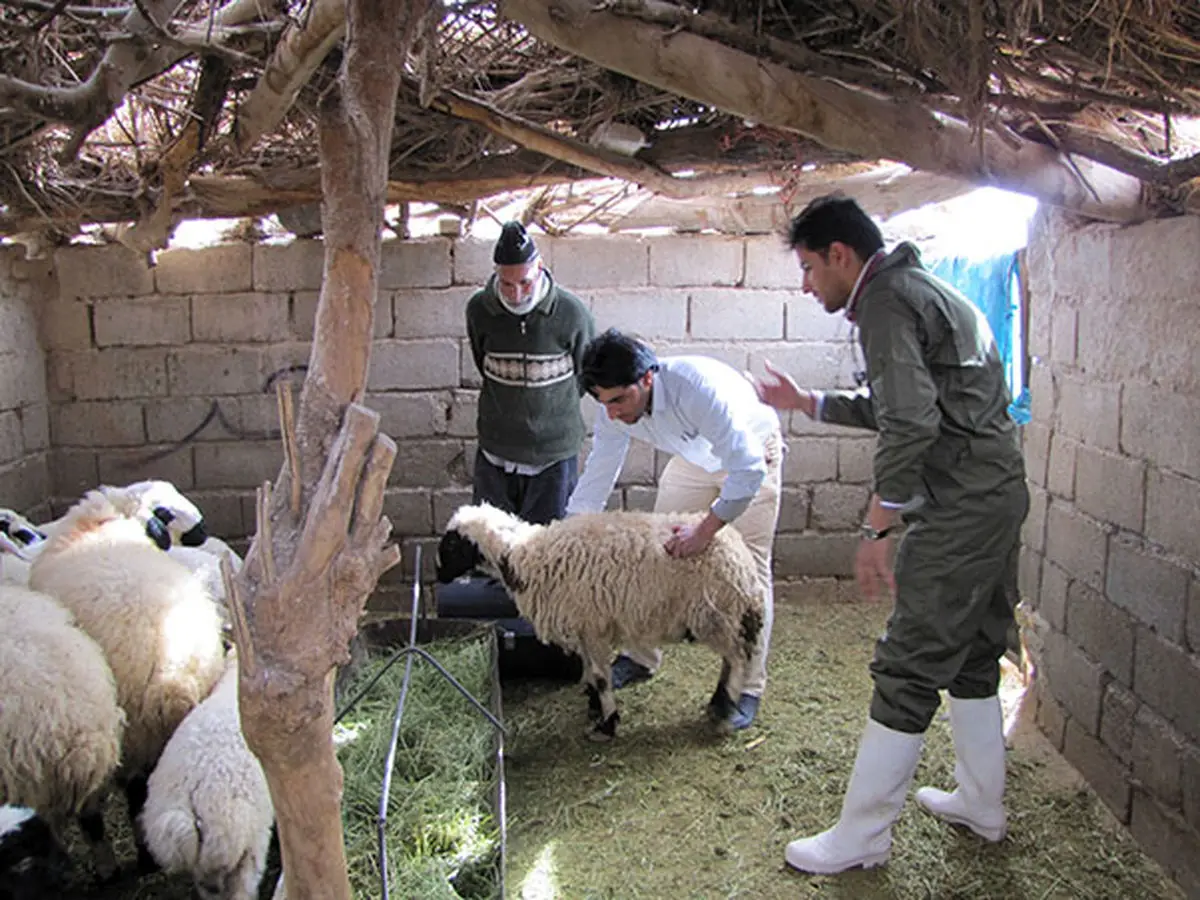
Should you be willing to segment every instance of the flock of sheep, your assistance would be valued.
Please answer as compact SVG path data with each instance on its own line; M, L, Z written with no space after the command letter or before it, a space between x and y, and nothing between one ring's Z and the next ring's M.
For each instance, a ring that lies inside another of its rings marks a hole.
M134 826L139 868L189 873L204 900L253 900L263 874L274 818L264 773L243 739L238 710L236 648L226 649L222 556L236 569L242 562L225 544L205 534L200 511L166 481L91 490L59 520L37 526L5 509L0 514L0 598L0 748L0 882L13 900L50 896L66 865L60 840L69 821L78 820L99 879L114 877L117 860L103 833L102 803L113 788L123 789ZM750 552L734 529L722 529L706 554L675 560L662 548L672 528L691 520L683 515L615 512L575 516L548 526L532 525L485 504L459 508L442 538L437 559L438 580L451 580L481 567L500 578L540 638L582 656L592 722L588 737L611 740L619 718L612 690L610 664L615 649L687 640L701 641L721 655L723 667L707 713L721 732L728 728L764 619L764 596Z
M134 826L139 868L190 873L201 898L254 899L265 867L274 816L265 778L242 736L237 703L237 660L223 639L222 555L236 568L241 561L224 543L205 535L200 512L168 482L140 482L123 488L105 487L89 492L59 520L36 526L7 509L0 515L0 700L0 864L0 884L14 900L58 895L66 866L61 842L68 822L77 820L100 880L115 877L118 862L105 836L101 807L112 788L123 789Z

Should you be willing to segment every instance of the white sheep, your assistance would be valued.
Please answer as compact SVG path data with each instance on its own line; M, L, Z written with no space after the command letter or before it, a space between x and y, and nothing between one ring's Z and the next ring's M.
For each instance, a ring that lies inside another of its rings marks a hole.
M502 580L520 611L543 640L581 655L591 711L599 718L589 735L598 740L612 739L619 718L611 686L611 658L622 645L647 648L691 638L714 649L724 660L720 679L709 705L709 715L726 732L764 621L764 598L752 556L735 528L723 528L703 554L686 560L670 557L663 547L675 526L698 522L700 515L621 512L581 514L546 525L533 525L487 504L460 507L451 519L438 548L437 578L446 583L482 563Z
M30 560L36 553L36 549L45 539L45 534L26 518L12 510L0 508L0 583L28 584Z
M87 494L59 521L30 569L30 585L62 602L75 616L78 623L101 647L115 679L118 701L128 717L119 777L124 784L132 818L136 819L145 796L145 780L166 743L185 715L208 695L223 671L224 656L217 605L198 578L149 542L137 498L118 488L103 487ZM152 863L139 843L139 866L144 869Z
M113 675L98 644L75 625L72 614L49 596L18 585L0 585L0 748L0 803L31 807L60 837L69 819L81 816L84 835L92 847L97 873L105 879L116 871L115 857L98 825L102 803L121 759L121 746L126 717L118 702Z
M254 900L264 871L274 817L267 783L259 762L245 743L240 724L238 700L238 677L236 653L231 650L225 673L211 695L188 714L168 743L149 779L147 800L142 813L142 830L151 854L166 872L190 872L198 895L206 900Z

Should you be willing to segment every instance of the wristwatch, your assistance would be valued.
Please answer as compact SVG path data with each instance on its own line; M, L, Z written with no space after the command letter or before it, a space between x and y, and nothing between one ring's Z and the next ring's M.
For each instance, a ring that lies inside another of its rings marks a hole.
M863 523L860 528L861 536L866 540L873 541L877 541L886 537L894 530L895 526L890 526L880 530L875 529L868 523Z

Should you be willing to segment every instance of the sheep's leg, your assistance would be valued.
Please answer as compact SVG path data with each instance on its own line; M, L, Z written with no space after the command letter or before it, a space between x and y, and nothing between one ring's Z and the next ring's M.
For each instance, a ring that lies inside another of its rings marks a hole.
M611 681L611 651L606 647L592 647L588 646L583 648L584 680L588 695L589 715L595 722L587 733L589 739L597 741L609 741L614 737L619 719Z
M138 774L130 777L124 784L124 790L129 818L132 825L137 856L137 873L142 874L150 874L158 871L160 867L146 845L140 821L140 815L147 799L148 789L148 775Z
M721 674L716 688L708 704L707 710L709 718L719 725L728 721L736 711L736 699L740 694L732 694L731 689L734 678L734 668L729 659L725 657L722 664Z
M118 864L114 849L106 834L103 816L104 801L107 795L104 791L87 802L78 817L78 823L83 837L88 847L98 881L105 883L113 881L118 873Z

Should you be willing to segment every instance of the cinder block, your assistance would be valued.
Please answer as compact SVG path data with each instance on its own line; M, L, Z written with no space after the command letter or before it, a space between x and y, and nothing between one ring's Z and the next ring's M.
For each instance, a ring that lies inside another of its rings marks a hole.
M1147 477L1147 492L1145 536L1189 560L1200 561L1200 530L1197 526L1197 513L1200 509L1200 481L1158 470L1151 469Z
M1031 397L1031 416L1033 421L1052 427L1055 421L1057 401L1055 376L1048 365L1040 363L1038 359L1034 359L1030 369L1028 385Z
M447 399L445 393L425 392L390 392L368 394L366 404L381 415L380 430L398 441L414 437L431 437L446 431L446 407Z
M1066 722L1063 755L1080 773L1104 803L1122 823L1130 822L1130 806L1131 790L1128 770L1095 737L1085 732L1078 722L1072 719Z
M1037 725L1057 751L1061 752L1064 744L1067 716L1061 704L1053 697L1047 684L1043 678L1034 682L1038 697L1036 719Z
M753 356L756 360L767 359L777 369L791 376L801 389L813 390L852 389L856 388L855 373L862 370L861 356L853 344L847 343L811 343L779 344L754 348ZM757 371L762 371L761 362L753 368Z
M52 374L55 379L55 389L59 387L60 374L52 369L60 357L68 354L54 354L50 362L36 349L31 348L19 353L0 353L0 409L8 409L47 401L47 374Z
M442 490L438 490L433 493L433 533L440 535L444 531L455 511L462 506L472 503L473 493L470 488L450 488Z
M1192 827L1200 830L1200 746L1190 742L1185 742L1181 762L1181 769L1182 808L1185 819Z
M58 296L64 300L73 300L79 298L134 296L149 294L154 291L154 275L143 257L119 243L101 246L71 246L58 248L54 253L55 269L59 289Z
M1101 451L1082 444L1077 450L1076 459L1075 502L1080 509L1096 518L1133 531L1141 531L1145 501L1145 479L1146 467L1143 461Z
M1097 448L1116 451L1119 446L1120 385L1114 384L1091 383L1072 378L1062 377L1057 380L1059 393L1058 412L1059 428L1067 435Z
M244 243L230 243L199 249L175 248L159 254L154 272L156 291L162 294L194 294L248 292L252 287L252 259L253 245Z
M1076 359L1078 314L1076 310L1060 303L1055 305L1051 312L1051 347L1050 358L1055 366L1074 366Z
M448 287L451 283L451 240L440 237L411 240L387 240L382 243L378 284L380 289L416 288L423 287Z
M457 288L443 290L423 289L398 290L393 296L394 324L394 334L396 338L466 337L465 309L470 293Z
M809 488L782 488L780 496L780 510L777 525L777 533L805 532L809 526L810 492Z
M1043 561L1039 598L1036 606L1040 613L1056 631L1065 632L1067 625L1067 602L1070 576L1060 567L1047 559Z
M96 303L93 310L96 346L174 345L187 343L190 337L189 307L187 298L154 296L145 298L101 300Z
M65 300L48 297L38 311L39 329L39 339L42 347L48 350L87 350L93 347L91 316L93 305L79 300Z
M1049 500L1049 494L1035 485L1029 485L1030 501L1029 511L1022 528L1021 537L1023 544L1040 553L1045 550L1045 526Z
M1031 279L1028 293L1029 303L1029 328L1026 337L1026 347L1031 357L1049 361L1051 350L1051 317L1054 300L1053 283L1048 283L1043 288L1036 287Z
M182 441L213 441L277 439L279 434L277 403L273 392L268 394L214 397L176 397L146 402L145 409L148 442L153 443Z
M53 365L58 389L64 399L87 400L104 400L166 395L168 383L165 350L111 348L111 349L72 354L56 354Z
M586 297L592 310L598 333L609 327L618 327L621 331L651 341L684 339L687 334L688 312L688 295L686 291L657 289L633 289L588 290Z
M325 247L323 241L299 239L286 244L256 244L252 246L252 289L261 292L282 292L298 290L318 291L322 285Z
M177 396L206 396L230 394L259 394L265 392L273 375L283 376L297 367L307 365L310 354L309 346L302 344L275 344L264 346L191 346L168 352L167 359L169 394Z
M441 489L470 483L470 475L474 462L474 447L465 447L463 441L447 439L409 439L401 444L389 482L395 486Z
M798 290L802 284L803 276L796 256L777 235L757 237L746 238L745 270L744 285L750 288L780 288Z
M784 306L789 294L782 292L759 290L737 290L710 288L694 288L691 293L690 306L691 336L697 339L723 339L732 334L748 340L779 340L784 338Z
M243 293L224 295L204 295L191 297L192 337L197 342L219 342L223 343L287 341L293 336L289 318L289 297L282 293L266 294Z
M1176 303L1180 297L1189 296L1200 281L1200 255L1195 251L1200 245L1200 225L1186 217L1152 221L1110 231L1112 296L1132 299L1140 306Z
M1180 809L1182 802L1181 778L1182 770L1182 758L1184 742L1181 735L1162 718L1144 705L1137 712L1133 743L1133 775L1159 802L1173 809Z
M1030 606L1036 608L1040 590L1041 574L1044 561L1042 555L1027 546L1022 546L1019 551L1018 564L1018 594Z
M1140 703L1135 695L1125 687L1115 682L1110 682L1105 689L1102 705L1100 732L1100 738L1105 747L1125 766L1132 766L1135 719Z
M92 402L61 404L54 407L51 413L51 435L55 446L126 446L143 444L146 440L142 406L137 402L99 401Z
M410 537L426 537L433 533L433 518L431 492L425 489L400 489L390 488L385 491L383 513L391 520L393 538Z
M1112 229L1106 225L1099 224L1060 231L1054 251L1054 288L1056 293L1078 303L1103 304L1120 295L1113 288L1116 271L1123 266L1114 265L1110 241Z
M25 455L20 414L15 410L0 411L0 464L11 462Z
M855 531L863 521L870 493L866 486L831 483L817 483L812 488L812 511L811 520L813 529L820 531Z
M1067 505L1057 501L1052 501L1049 508L1047 523L1046 557L1060 565L1073 577L1098 590L1103 590L1107 556L1107 532L1102 526Z
M452 245L452 284L481 288L494 273L493 255L495 247L495 241L466 238L455 241ZM534 238L541 253L545 254L539 235Z
M254 528L253 520L249 524L244 520L242 501L247 492L229 491L210 491L201 490L189 492L189 498L201 510L208 533L227 541L245 539Z
M25 291L19 289L15 291L5 282L0 271L0 352L10 351L25 352L38 341L38 323L34 308L34 302L41 303L41 298L32 301L26 299Z
M44 403L37 403L19 408L19 412L21 419L23 446L26 453L33 453L47 450L50 446L49 429L49 406Z
M718 359L739 371L745 371L748 366L748 349L748 345L722 341L702 342L693 342L689 341L677 342L664 340L655 342L655 350L659 357L697 355Z
M1136 633L1134 678L1133 689L1143 701L1173 724L1192 741L1200 741L1200 660L1143 626L1138 626Z
M631 511L653 511L657 495L657 489L651 486L637 485L631 485L622 489L623 509Z
M252 488L267 480L276 481L282 466L283 453L281 444L277 441L198 444L195 448L196 485L202 488Z
M1194 653L1200 653L1200 576L1193 578L1189 591L1187 618L1187 636L1189 649Z
M50 482L50 475L45 454L35 454L21 459L0 468L0 497L5 505L14 510L31 510L44 503L51 493Z
M785 336L788 341L807 342L847 342L853 339L853 328L844 315L827 313L820 302L810 295L790 291L786 293L785 310L786 321Z
M1131 685L1133 676L1134 626L1129 616L1097 591L1075 580L1067 588L1067 636L1089 656L1099 662L1109 674L1125 685Z
M811 419L804 413L798 410L778 412L787 434L801 436L842 437L852 440L866 441L873 450L876 433L867 429L835 425L818 420Z
M1158 468L1200 479L1200 399L1152 386L1132 382L1124 385L1121 400L1121 449L1128 455L1143 458Z
M105 449L96 453L100 484L123 485L142 480L159 479L171 481L182 491L187 491L195 487L192 447L173 448L169 446L150 446L133 449ZM167 455L150 458L162 453Z
M1051 692L1078 724L1088 735L1095 736L1098 732L1102 695L1107 681L1104 669L1099 663L1089 657L1064 636L1054 630L1047 634L1042 664Z
M1047 474L1050 451L1051 429L1042 423L1032 421L1021 427L1022 441L1028 480L1033 484L1043 488L1047 486Z
M618 477L617 484L621 486L632 485L653 485L656 481L655 449L650 445L640 440L632 440L630 444L622 469Z
M296 291L291 294L291 332L296 339L307 341L312 339L315 329L315 318L320 295L319 291ZM392 300L390 292L378 292L373 319L372 335L376 339L391 337L393 330L393 321Z
M458 388L460 381L459 347L455 341L448 339L430 339L426 340L377 340L372 351L367 389L374 391Z
M854 552L858 542L857 534L819 534L807 533L784 533L776 535L773 552L773 573L776 578L790 578L806 576L829 577L849 577L853 575Z
M1182 645L1185 639L1185 621L1190 575L1187 570L1175 564L1138 539L1115 535L1110 537L1105 591L1113 603L1129 612L1134 618L1158 632L1171 642Z
M867 439L855 438L839 438L837 442L838 478L839 482L869 484L873 482L873 461L876 442L874 438Z
M647 242L639 237L591 237L567 238L554 242L554 276L559 283L568 289L577 292L587 288L644 286L649 284L649 251Z
M744 245L741 239L732 237L707 235L662 237L649 241L649 278L652 285L666 287L691 286L732 286L740 283L743 275Z
M838 467L838 440L833 438L793 438L788 441L788 451L784 458L783 475L783 483L789 486L837 480Z
M1181 887L1183 895L1192 899L1200 894L1200 841L1195 830L1189 827L1176 812L1168 810L1142 789L1134 789L1132 799L1131 816L1128 823L1131 832L1137 843L1170 874Z
M446 434L457 437L473 438L477 437L477 425L479 392L470 390L453 390L446 411Z
M1079 445L1076 441L1055 432L1051 438L1047 477L1047 487L1052 494L1059 498L1070 500L1075 497L1076 458Z
M48 455L48 466L52 490L55 495L77 499L86 491L99 485L99 471L95 452L89 449L53 448Z

